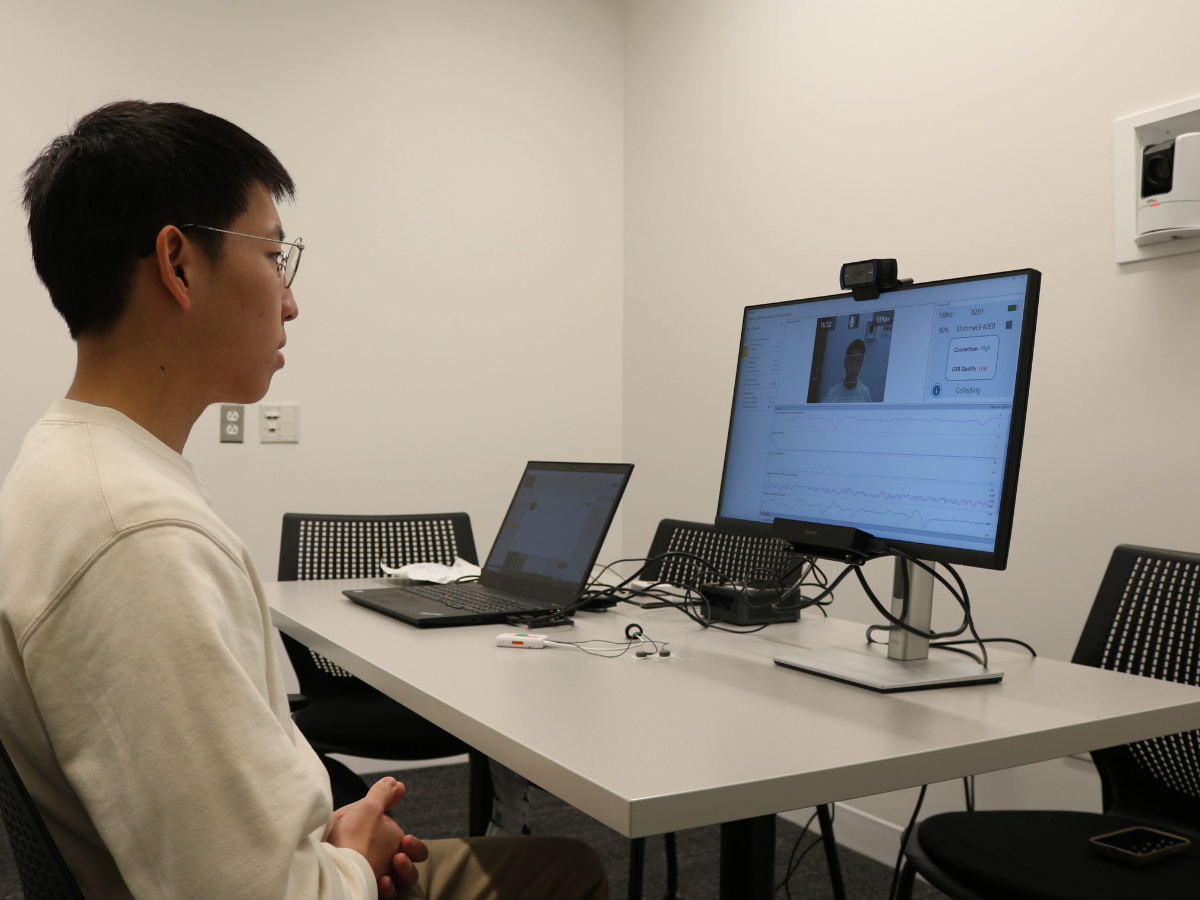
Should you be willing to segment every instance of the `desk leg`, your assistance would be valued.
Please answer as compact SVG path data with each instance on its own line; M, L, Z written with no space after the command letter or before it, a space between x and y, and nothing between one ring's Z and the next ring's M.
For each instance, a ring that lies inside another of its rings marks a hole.
M628 900L642 900L643 895L644 861L646 838L636 838L630 840L630 859L628 893Z
M833 829L830 805L822 805L817 807L822 837L833 893L835 900L846 900L846 896Z
M772 900L774 893L776 815L763 816L721 824L720 900Z
M474 749L469 749L469 810L468 835L473 837L484 836L490 823L493 810L493 789L490 772L490 761L486 755Z

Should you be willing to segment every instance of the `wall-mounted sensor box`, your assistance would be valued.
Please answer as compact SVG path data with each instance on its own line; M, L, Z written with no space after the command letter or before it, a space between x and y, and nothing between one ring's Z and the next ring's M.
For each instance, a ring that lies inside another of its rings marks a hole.
M1200 236L1200 132L1188 132L1168 141L1149 145L1143 149L1141 163L1141 194L1137 217L1137 236L1134 241L1140 246Z
M1200 250L1200 101L1200 97L1118 120L1114 123L1114 184L1116 261L1122 263Z

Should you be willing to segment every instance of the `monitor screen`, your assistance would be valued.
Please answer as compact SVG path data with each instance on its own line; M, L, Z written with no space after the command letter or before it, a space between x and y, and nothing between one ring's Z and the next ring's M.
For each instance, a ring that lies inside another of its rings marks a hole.
M503 588L579 590L589 574L607 532L633 466L618 464L552 463L529 462L484 565L481 582Z
M768 535L776 517L853 527L928 560L1002 569L1006 565L1024 426L1040 278L1034 269L900 287L867 302L846 294L746 307L717 519L720 529Z

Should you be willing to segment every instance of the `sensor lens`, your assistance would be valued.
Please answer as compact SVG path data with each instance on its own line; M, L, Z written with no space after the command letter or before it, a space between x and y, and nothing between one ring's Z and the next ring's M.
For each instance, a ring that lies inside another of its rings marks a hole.
M1157 186L1164 184L1170 179L1172 172L1172 168L1170 162L1162 156L1158 156L1148 161L1146 175L1149 182Z
M1147 147L1143 152L1141 194L1144 198L1171 192L1173 185L1174 151L1174 140Z

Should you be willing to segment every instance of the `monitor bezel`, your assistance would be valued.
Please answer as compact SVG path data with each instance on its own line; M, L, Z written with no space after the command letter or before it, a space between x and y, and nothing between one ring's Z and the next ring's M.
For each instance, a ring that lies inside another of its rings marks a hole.
M529 461L524 468L491 547L483 558L479 583L487 587L519 594L540 601L564 605L576 599L591 577L591 573L608 534L633 470L633 464ZM532 471L561 471L620 475L621 480L598 541L585 568L583 579L577 584L569 585L557 584L536 576L514 576L490 570L486 567L526 477Z
M877 300L861 301L864 310L874 307L885 307L893 295L917 289L1024 275L1027 279L1009 437L994 551L990 552L916 542L888 540L888 544L923 560L999 570L1007 568L1025 429L1040 290L1041 271L1028 268L986 274L903 285L883 291ZM788 305L852 298L852 293L841 292L822 296L746 306L738 339L738 364L735 368L734 385L715 525L720 531L759 536L772 536L772 524L720 516L720 509L726 480L736 407L740 366L740 350L746 334L747 315L753 311Z

